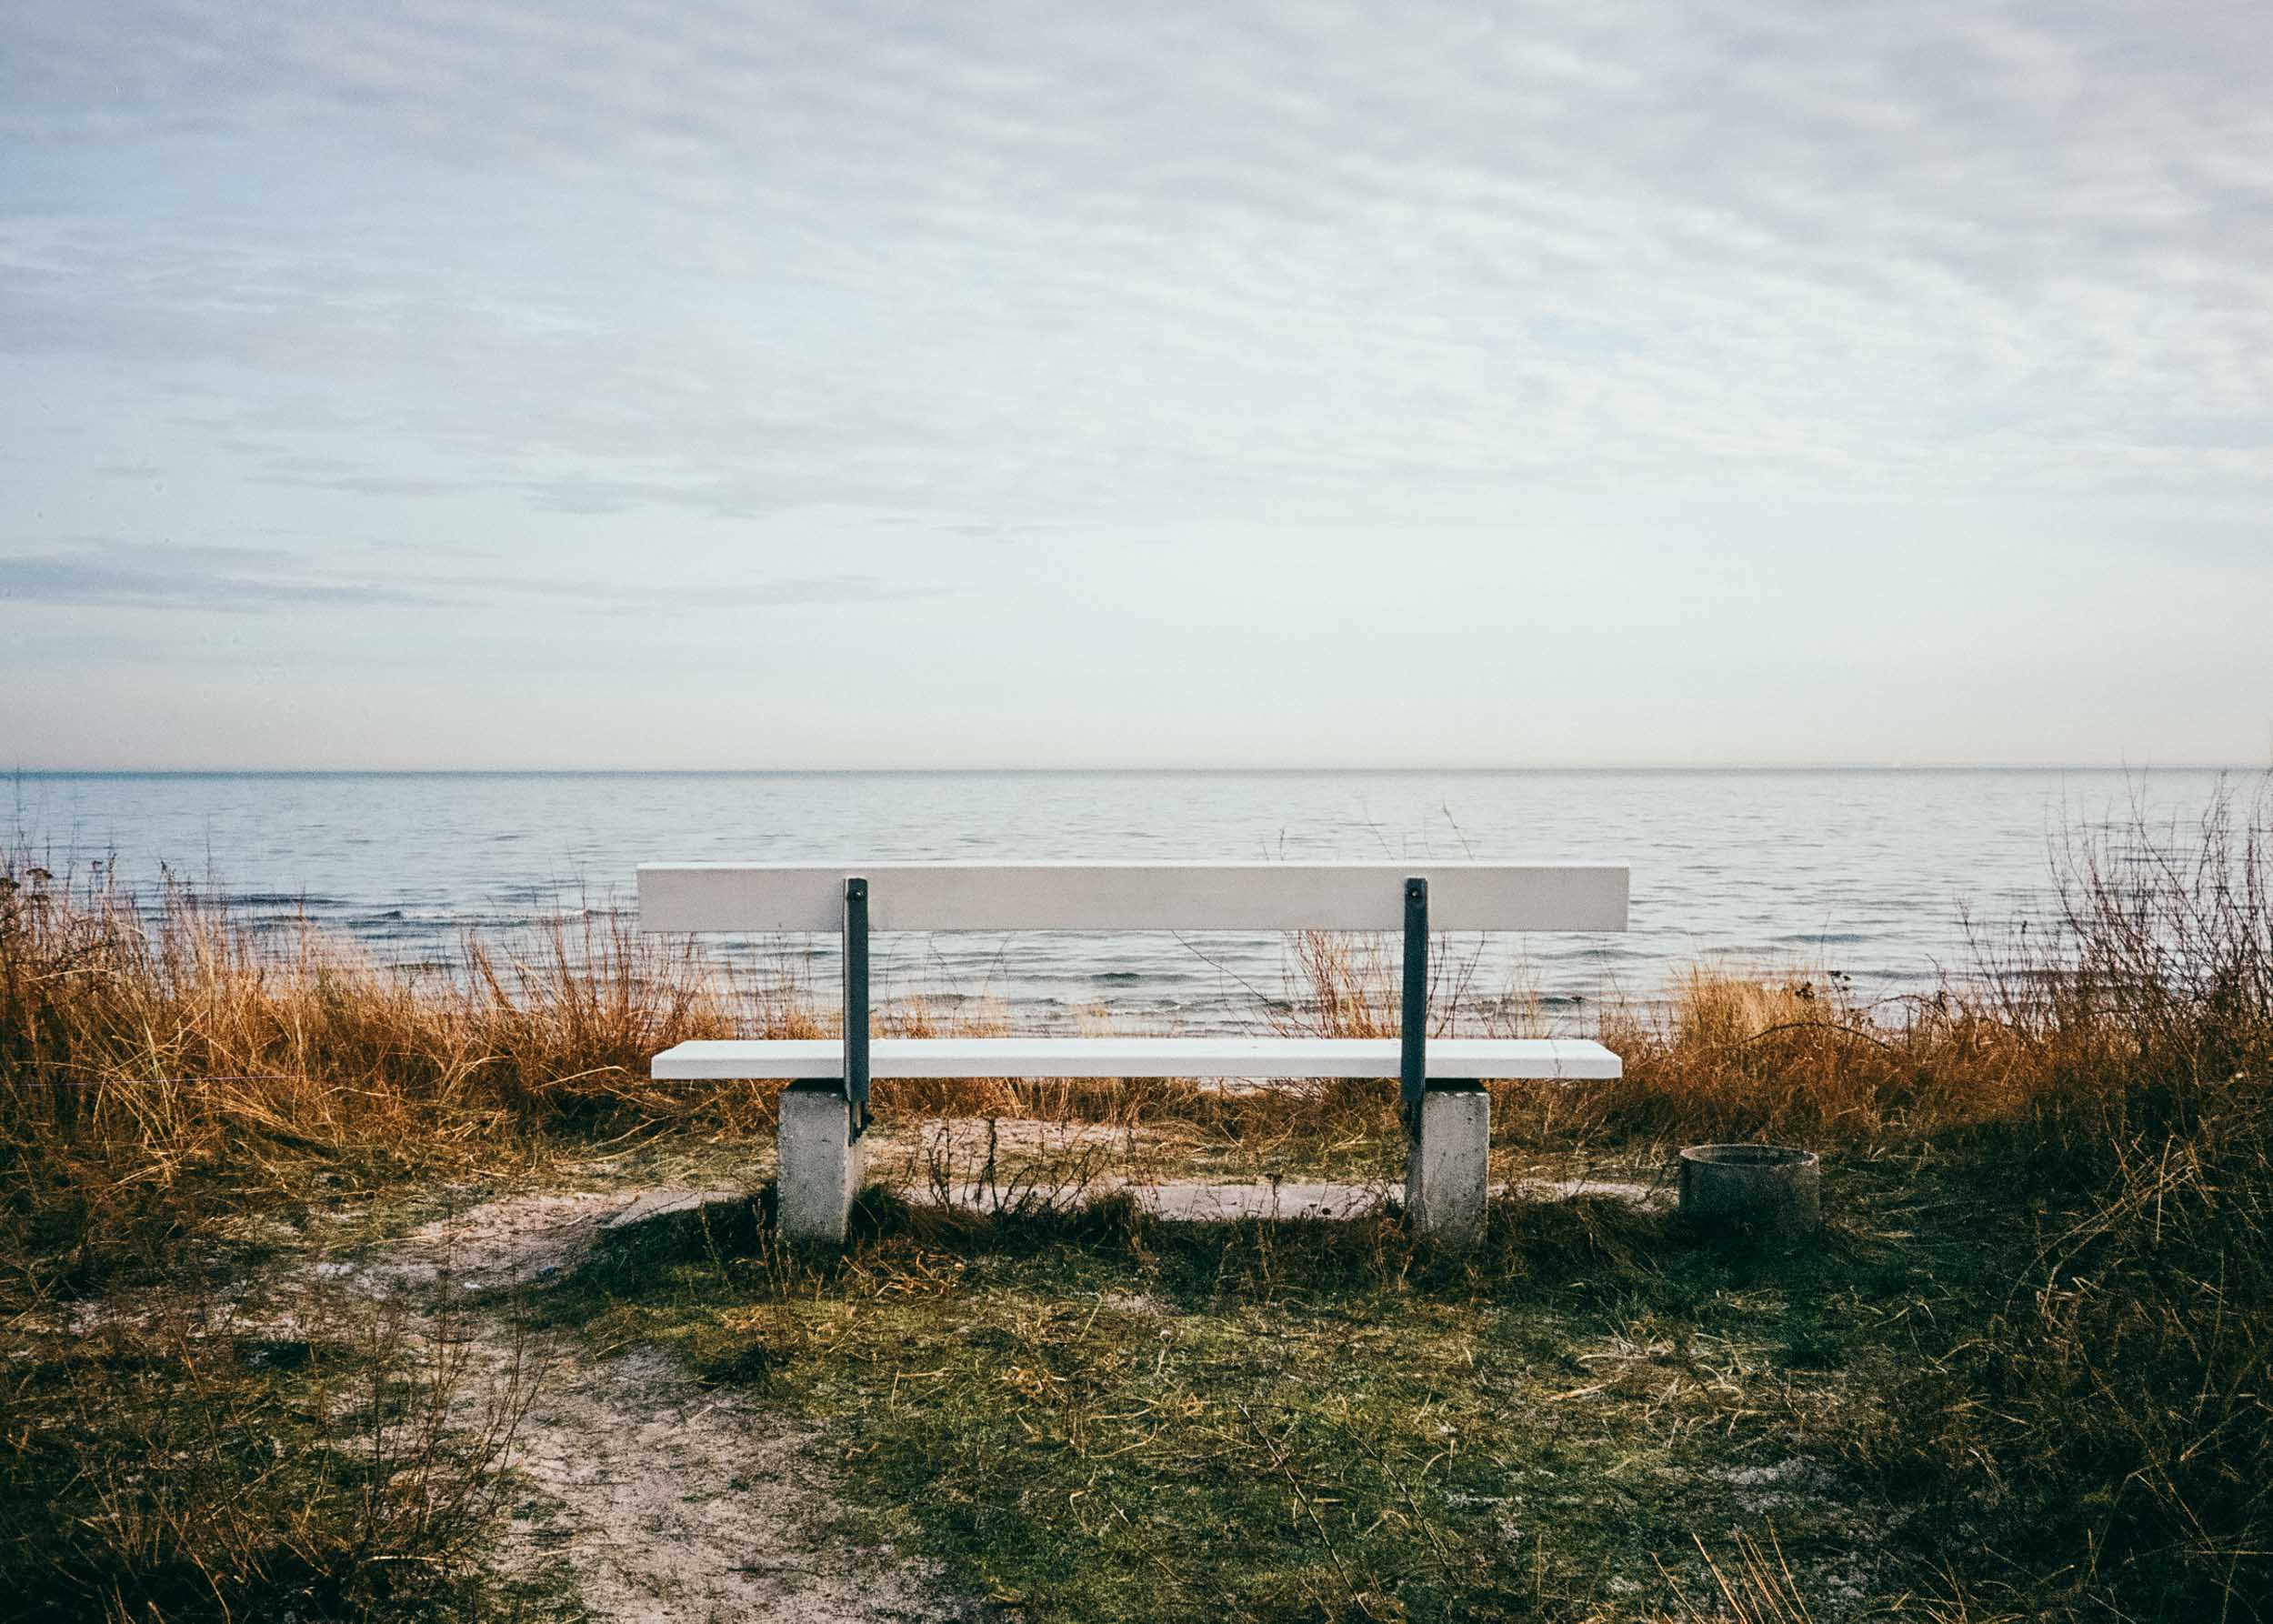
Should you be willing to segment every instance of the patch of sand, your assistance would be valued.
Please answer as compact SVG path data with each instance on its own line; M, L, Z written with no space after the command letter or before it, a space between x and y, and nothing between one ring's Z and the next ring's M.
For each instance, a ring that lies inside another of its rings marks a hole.
M585 1602L597 1617L627 1624L707 1624L756 1619L861 1624L885 1620L929 1621L984 1617L977 1605L950 1596L937 1569L881 1549L848 1544L835 1528L838 1484L823 1439L742 1398L695 1388L661 1352L643 1348L594 1360L557 1344L547 1348L547 1375L524 1418L514 1462L543 1493L514 1523L515 1560L534 1569L566 1560Z
M662 1353L643 1348L596 1358L570 1336L523 1333L480 1292L574 1266L614 1218L639 1221L738 1193L667 1188L514 1195L439 1218L386 1248L345 1278L378 1296L443 1287L470 1288L456 1334L494 1388L517 1369L536 1378L509 1462L531 1489L511 1524L504 1561L510 1571L546 1575L565 1562L591 1616L622 1624L726 1624L748 1619L819 1624L928 1624L989 1616L983 1603L950 1592L937 1569L881 1548L848 1543L836 1514L842 1487L822 1437L738 1395L697 1387ZM460 1402L477 1411L488 1396L467 1393Z
M947 1205L987 1211L1002 1208L1063 1208L1106 1194L1126 1193L1145 1210L1163 1219L1204 1221L1312 1218L1351 1219L1369 1216L1403 1193L1401 1183L1355 1184L1299 1180L1231 1182L1171 1181L1141 1185L1110 1178L1091 1180L1021 1183L1006 1179L993 1187L973 1182L909 1184L898 1192L913 1204ZM1492 1197L1514 1194L1527 1200L1550 1201L1607 1197L1647 1209L1670 1204L1671 1190L1641 1183L1578 1179L1564 1181L1527 1181L1489 1187Z
M605 1221L634 1198L624 1191L600 1191L518 1194L446 1213L381 1248L364 1272L373 1284L447 1283L471 1291L526 1283L575 1265L596 1240Z

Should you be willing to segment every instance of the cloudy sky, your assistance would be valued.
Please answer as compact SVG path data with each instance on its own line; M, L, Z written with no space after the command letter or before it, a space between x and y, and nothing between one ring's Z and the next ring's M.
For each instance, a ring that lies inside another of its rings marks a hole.
M1643 4L587 5L573 0L11 0L0 38L0 767L2266 761L2273 733L2273 7L2244 4Z

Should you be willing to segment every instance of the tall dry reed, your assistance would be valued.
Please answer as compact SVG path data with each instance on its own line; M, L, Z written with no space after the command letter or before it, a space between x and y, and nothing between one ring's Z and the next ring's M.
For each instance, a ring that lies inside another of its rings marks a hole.
M98 879L74 884L19 859L0 862L0 1210L8 1219L0 1264L46 1278L121 1258L141 1239L197 1227L201 1216L291 1197L315 1172L353 1182L511 1160L537 1135L600 1124L690 1117L746 1127L765 1108L754 1090L670 1091L646 1080L646 1058L676 1040L758 1029L796 1034L811 1024L781 998L754 996L682 943L639 936L622 919L586 915L554 922L506 946L469 939L459 975L386 966L311 927L257 935L182 885L140 899Z

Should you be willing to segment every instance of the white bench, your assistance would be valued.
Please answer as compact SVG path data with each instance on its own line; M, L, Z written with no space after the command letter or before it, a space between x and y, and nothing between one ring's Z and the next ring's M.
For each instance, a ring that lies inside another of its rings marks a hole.
M1427 1038L1430 931L1608 931L1627 928L1628 870L1617 865L1461 864L1013 864L647 865L638 870L640 929L650 932L836 933L843 938L845 1036L842 1039L686 1042L656 1056L651 1075L667 1080L788 1078L781 1107L778 1223L788 1239L841 1242L862 1176L871 1078L1397 1078L1409 1140L1406 1204L1416 1223L1457 1240L1471 1238L1482 1225L1490 1103L1480 1080L1613 1078L1622 1074L1618 1056L1590 1040ZM867 943L871 931L1402 931L1400 1038L1381 1040L1300 1038L1104 1038L872 1039Z

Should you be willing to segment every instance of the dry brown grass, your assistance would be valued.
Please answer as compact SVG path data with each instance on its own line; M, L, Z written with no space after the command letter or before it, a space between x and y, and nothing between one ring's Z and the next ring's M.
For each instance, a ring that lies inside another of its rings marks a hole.
M796 1035L816 1029L801 1009L739 989L686 946L640 937L616 920L561 920L507 948L469 940L462 976L388 967L311 928L265 939L178 887L145 906L104 886L73 887L23 863L0 866L0 1190L18 1247L0 1246L0 1267L29 1271L24 1288L40 1292L76 1271L84 1285L148 1238L198 1228L208 1217L303 1196L312 1170L355 1182L482 1168L521 1158L545 1133L672 1119L747 1131L767 1109L754 1089L664 1090L646 1080L646 1058L681 1038L756 1030Z
M0 1466L0 1567L25 1620L300 1616L306 1619L446 1611L466 1596L471 1558L497 1518L512 1443L534 1387L527 1368L478 1369L449 1309L416 1317L315 1287L265 1312L196 1289L145 1292L130 1306L82 1314L49 1335L11 1338L7 1451Z
M1701 1538L1695 1541L1712 1586L1712 1598L1702 1601L1684 1596L1678 1618L1686 1624L1815 1624L1804 1593L1771 1529L1766 1549L1753 1535L1739 1531L1727 1558L1717 1557Z

